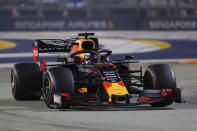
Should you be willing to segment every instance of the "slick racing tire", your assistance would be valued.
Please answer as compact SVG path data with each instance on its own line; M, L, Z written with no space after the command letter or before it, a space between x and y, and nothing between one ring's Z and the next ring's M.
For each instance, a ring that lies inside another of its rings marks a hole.
M42 83L41 80L41 71L39 65L35 63L17 63L19 64L15 64L11 72L11 81L12 91L13 97L17 100L39 100L41 96L39 93L41 92Z
M174 72L170 66L165 64L156 64L152 65L149 65L144 74L144 89L154 89L158 90L167 89L171 89L175 90L176 88L176 78ZM169 100L163 100L163 101L151 104L152 106L157 107L164 107L169 105L172 104L173 100L169 99L171 100L167 99Z
M61 97L61 93L68 93L71 99L74 94L74 78L72 72L69 68L61 67L53 67L55 68L50 68L45 74L43 80L43 99L46 105L50 108L54 109L69 108L71 105L70 101L63 101L66 99L61 100L60 106L55 105L54 100L54 95L55 93L59 93Z

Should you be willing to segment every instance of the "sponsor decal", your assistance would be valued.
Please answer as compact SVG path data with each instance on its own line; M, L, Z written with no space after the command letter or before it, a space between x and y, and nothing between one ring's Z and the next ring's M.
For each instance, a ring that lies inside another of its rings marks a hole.
M67 43L63 40L59 39L52 40L49 40L45 39L47 40L39 40L44 43L54 45L63 46Z
M38 57L38 49L37 48L33 48L33 56Z
M15 19L9 18L3 19L5 18L0 19L0 24L2 25L0 28L0 30L89 30L107 30L111 29L112 30L116 29L117 30L121 30L140 29L139 20L139 18L137 17L132 17L112 18L108 18L102 17L104 18L70 18L72 19L64 18L52 19L38 18L25 18Z
M78 20L80 21L68 21L67 27L70 29L91 29L89 28L98 29L107 29L108 27L108 22L105 20L94 20L86 21L82 21Z
M79 72L90 73L91 73L91 69L85 68L79 68Z
M39 61L37 59L39 56L38 48L33 47L32 49L33 53L33 60L35 61Z
M124 89L111 89L114 90L119 91Z
M61 103L61 96L59 95L54 94L54 103L62 104Z
M44 30L42 29L46 30L44 29L49 30L60 30L64 29L65 23L62 19L62 21L39 21L35 20L29 21L31 20L20 20L22 21L17 20L19 21L15 21L14 25L16 30L20 29L19 30L23 29L21 30Z
M120 80L116 71L103 71L102 73L105 78L108 82L112 82L112 83L120 81Z
M150 20L148 24L149 24L149 29L167 29L165 30L172 29L190 29L194 30L192 29L197 29L197 25L196 20Z
M112 21L108 22L107 20L91 20L87 21L83 20L69 20L71 21L59 20L55 21L37 20L29 21L31 20L19 20L14 22L15 29L24 30L24 29L27 30L57 30L70 29L103 29L113 28L113 23Z

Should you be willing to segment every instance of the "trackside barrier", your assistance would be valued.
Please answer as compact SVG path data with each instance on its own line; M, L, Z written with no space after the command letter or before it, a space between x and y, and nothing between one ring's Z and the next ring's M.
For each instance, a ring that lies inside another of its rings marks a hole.
M146 20L146 29L149 30L197 30L197 18L152 18L154 19L150 19Z
M0 31L32 31L51 30L55 31L72 30L138 30L142 29L151 30L197 30L197 18L159 18L141 19L137 17L119 17L115 18L105 18L91 19L93 18L83 19L78 18L66 19L62 18L58 19L57 18L53 19L49 19L29 18L20 18L16 19L10 18L0 18Z
M21 18L17 19L7 18L1 18L0 21L0 30L3 31L28 31L47 30L136 30L140 29L139 18L137 17L130 18L124 17L122 18L109 18L89 19L77 19L79 18L73 19L48 19L28 18Z

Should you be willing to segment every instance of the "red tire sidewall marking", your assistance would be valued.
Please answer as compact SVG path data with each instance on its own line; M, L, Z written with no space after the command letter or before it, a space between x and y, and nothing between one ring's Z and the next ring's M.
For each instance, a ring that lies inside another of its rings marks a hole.
M49 76L50 84L50 92L51 92L49 100L47 101L47 105L48 105L52 102L53 96L52 97L53 87L53 80L51 76L50 72L48 72Z
M13 86L14 90L13 94L15 99L16 99L16 80L14 68L12 69L12 73L13 77L12 75L13 79L12 77L14 84L14 88Z
M14 77L14 97L16 100L16 79Z
M153 89L156 89L156 80L154 75L150 69L147 69L147 71L150 75L152 79L153 85Z

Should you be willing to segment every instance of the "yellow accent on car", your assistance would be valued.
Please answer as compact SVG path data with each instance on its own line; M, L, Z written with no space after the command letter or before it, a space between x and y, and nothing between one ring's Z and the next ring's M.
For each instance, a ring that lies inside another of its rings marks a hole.
M87 88L79 88L78 91L80 93L87 93Z
M112 101L111 96L114 95L125 95L129 94L126 88L127 87L124 87L120 85L117 83L110 83L112 84L111 87L108 88L107 91L108 94L110 98L109 97L109 102L111 102Z
M79 46L78 51L85 50L83 49L83 45L85 42L89 42L93 44L93 50L95 48L95 44L93 40L89 39L80 39L79 42Z
M87 44L84 42L89 42L93 44L92 48L93 46L92 50L93 49L95 48L95 44L93 40L89 39L81 39L79 40L79 44L78 51L86 50L82 47L85 46L82 44ZM85 53L81 53L80 56L80 58L84 59L83 58L85 57Z

